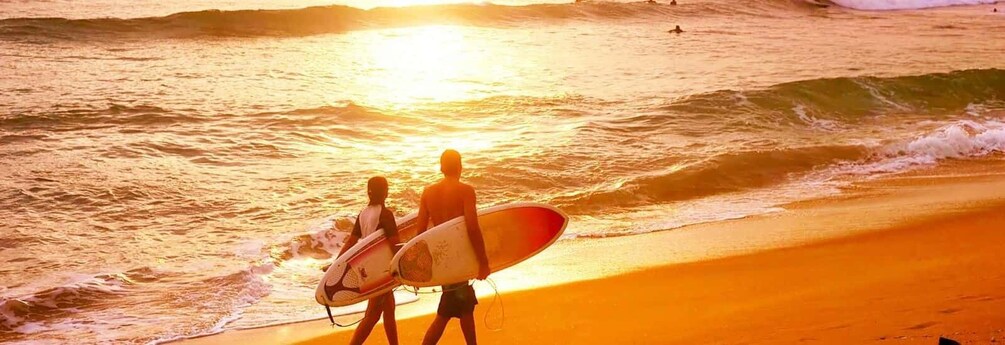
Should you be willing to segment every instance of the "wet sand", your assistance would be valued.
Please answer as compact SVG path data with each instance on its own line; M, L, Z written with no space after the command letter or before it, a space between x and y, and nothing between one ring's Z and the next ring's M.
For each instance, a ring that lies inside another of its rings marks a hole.
M500 306L489 309L493 296L483 296L476 313L480 344L674 344L719 343L771 344L804 342L837 344L862 343L935 344L940 335L965 343L1005 342L1005 252L1005 202L1002 176L982 172L939 178L907 176L864 185L855 195L790 205L784 214L712 224L694 233L715 237L732 232L732 237L763 233L778 227L843 229L845 235L801 238L766 250L740 250L715 259L664 265L591 280L504 293L505 323L499 332L486 328L500 326ZM332 331L326 320L235 332L190 340L184 343L249 344L347 344L352 328ZM582 250L589 252L635 246L637 252L674 251L673 237L687 232L671 232L614 239ZM419 313L434 311L428 300L399 308L405 312L398 324L402 344L418 344L432 316ZM459 328L455 321L448 328L440 344L463 344ZM382 327L378 324L367 344L385 344ZM600 258L583 254L579 258Z

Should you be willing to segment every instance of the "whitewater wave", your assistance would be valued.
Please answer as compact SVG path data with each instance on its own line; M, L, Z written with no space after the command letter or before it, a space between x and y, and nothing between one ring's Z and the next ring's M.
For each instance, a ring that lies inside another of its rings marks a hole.
M959 120L940 127L932 131L910 139L883 145L875 149L872 157L868 160L844 164L834 167L831 171L836 175L852 175L876 178L885 174L902 172L921 167L930 166L948 159L957 159L976 158L1005 153L1005 123L998 120L990 120L982 122L970 120Z
M841 128L842 124L855 123L874 115L909 114L939 115L954 114L971 110L975 104L990 106L1002 105L1005 100L1005 69L974 69L954 72L885 78L877 77L852 77L806 80L780 84L759 90L743 91L724 90L684 97L662 108L677 114L693 114L714 115L719 117L745 113L766 123L777 123L779 118L787 119L791 123L803 123L817 128L829 130Z
M79 280L60 286L47 289L15 298L3 298L0 302L0 329L15 330L24 326L29 322L35 322L55 317L68 316L74 311L110 301L127 293L131 286L141 283L155 281L160 278L158 273L149 268L142 268L120 273L83 277Z
M340 251L354 224L354 217L348 217L332 216L305 233L296 234L287 240L280 241L269 247L271 261L277 264L290 260L299 258L326 259L331 259Z
M979 121L958 120L916 137L902 140L877 139L875 144L791 148L723 154L700 162L672 167L664 173L640 177L617 183L610 188L554 198L553 202L572 214L590 214L598 211L683 201L692 201L733 193L759 190L796 181L812 181L818 183L850 176L864 176L872 178L936 164L947 159L980 158L1005 152L1005 123L998 120Z
M830 2L843 7L861 10L895 10L918 9L941 7L968 5L991 4L997 3L999 0L830 0Z
M611 189L587 192L571 196L559 197L551 200L568 212L575 214L587 214L600 209L608 210L614 207L630 207L678 201L692 200L717 195L767 187L786 181L794 174L804 174L823 166L866 158L869 153L864 146L817 146L761 151L753 151L723 154L702 161L673 167L663 173L640 177L615 184Z
M190 336L194 334L209 334L221 332L226 325L241 317L244 308L253 304L270 293L272 287L261 278L255 267L225 275L185 282L185 275L175 272L168 272L145 267L119 273L85 276L71 283L20 296L0 298L0 342L11 340L6 336L12 336L59 330L67 328L91 328L121 322L130 323L140 319L146 319L148 323L175 322L179 327L166 334L146 334L131 341L139 343ZM142 305L154 305L158 308L170 308L198 313L200 317L185 321L183 315L170 317L179 319L167 320L165 315L155 312L124 316L106 312L129 304ZM165 298L162 291L170 291L175 298ZM58 331L54 336L53 340L59 337Z

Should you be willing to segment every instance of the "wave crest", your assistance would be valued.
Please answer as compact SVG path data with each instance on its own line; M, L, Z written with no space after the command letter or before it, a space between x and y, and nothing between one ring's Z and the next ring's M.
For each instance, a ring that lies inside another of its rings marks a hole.
M819 167L846 161L862 159L868 156L868 150L861 146L819 146L765 151L751 151L718 155L707 160L687 165L679 165L662 174L644 176L620 183L611 189L557 198L552 200L568 212L579 214L598 209L608 209L612 207L630 207L652 204L696 199L709 196L766 187L787 181L790 175L807 173Z
M830 2L843 7L861 10L895 10L918 9L941 7L967 5L992 4L997 3L998 0L830 0Z
M98 275L64 285L47 289L15 298L3 298L0 302L0 329L14 329L28 322L63 316L68 316L75 310L103 303L125 294L133 285L159 280L161 276L149 268L140 268L121 273Z
M147 39L151 37L170 38L288 36L300 36L370 29L435 24L487 26L512 25L530 21L586 20L592 21L630 19L663 21L667 18L726 15L776 16L789 10L798 10L805 7L791 1L761 0L742 6L712 3L700 3L676 6L638 2L591 1L579 3L551 4L535 4L518 6L487 4L455 4L400 7L381 7L367 10L339 5L312 7L288 10L245 10L229 11L211 10L178 13L167 16L125 19L113 18L74 19L58 18L16 18L0 20L0 39L34 41L40 39L55 40L117 39L126 38Z
M787 119L791 123L807 124L825 129L837 129L844 123L854 123L871 115L910 114L932 114L936 115L955 114L966 111L975 104L998 105L1005 99L1005 69L975 69L952 72L886 78L876 77L854 77L815 79L779 84L761 90L743 91L724 90L688 96L663 108L674 113L725 116L743 114L767 123L777 123L779 118Z

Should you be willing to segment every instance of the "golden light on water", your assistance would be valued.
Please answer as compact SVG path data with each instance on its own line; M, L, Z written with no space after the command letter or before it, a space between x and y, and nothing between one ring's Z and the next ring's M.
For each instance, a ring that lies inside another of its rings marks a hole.
M367 68L374 72L369 74L366 83L373 93L382 95L385 101L403 107L420 102L443 102L461 100L470 98L470 93L476 88L477 76L487 63L488 57L470 47L460 28L449 26L428 26L395 30L380 39L372 41L366 54Z
M373 106L389 113L399 111L405 114L417 108L437 112L438 104L476 100L486 97L485 85L497 80L499 74L516 74L510 71L501 71L491 52L491 44L469 41L465 27L438 25L384 30L372 34L359 52L357 60L368 72L359 86L366 89L363 93L369 97L368 106ZM439 169L432 163L444 149L453 148L466 153L489 150L499 145L513 142L518 134L512 132L486 130L493 127L490 118L468 117L452 112L453 118L449 120L451 127L466 128L441 131L433 127L425 129L413 128L414 132L395 139L394 144L347 140L329 135L330 147L314 147L332 154L340 154L347 148L370 157L378 157L387 165L370 167L376 170L396 170L388 167L409 166L418 174L429 173ZM463 111L463 107L443 108L444 112Z
M491 149L499 143L514 141L516 135L503 132L460 132L462 133L420 135L408 136L392 144L369 144L357 142L353 143L346 142L330 136L332 145L324 149L332 154L338 154L348 146L353 150L395 161L427 161L432 157L438 157L442 150L449 148L461 150L466 153Z

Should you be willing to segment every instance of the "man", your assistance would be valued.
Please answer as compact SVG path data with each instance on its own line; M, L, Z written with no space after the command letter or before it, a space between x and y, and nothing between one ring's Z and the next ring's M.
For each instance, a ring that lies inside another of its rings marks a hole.
M677 26L673 29L668 31L670 33L674 33L679 34L684 32L680 27L679 25L675 25Z
M440 157L440 169L444 176L442 180L425 188L421 197L417 220L417 230L426 231L429 220L435 226L455 218L463 216L469 238L479 264L478 279L484 279L490 274L482 236L477 217L475 190L470 186L460 181L462 167L460 154L454 150L445 150ZM466 281L444 286L436 317L428 329L423 340L423 345L433 345L438 342L449 320L455 317L459 319L464 338L468 345L476 345L475 325L473 311L477 302L473 289Z

